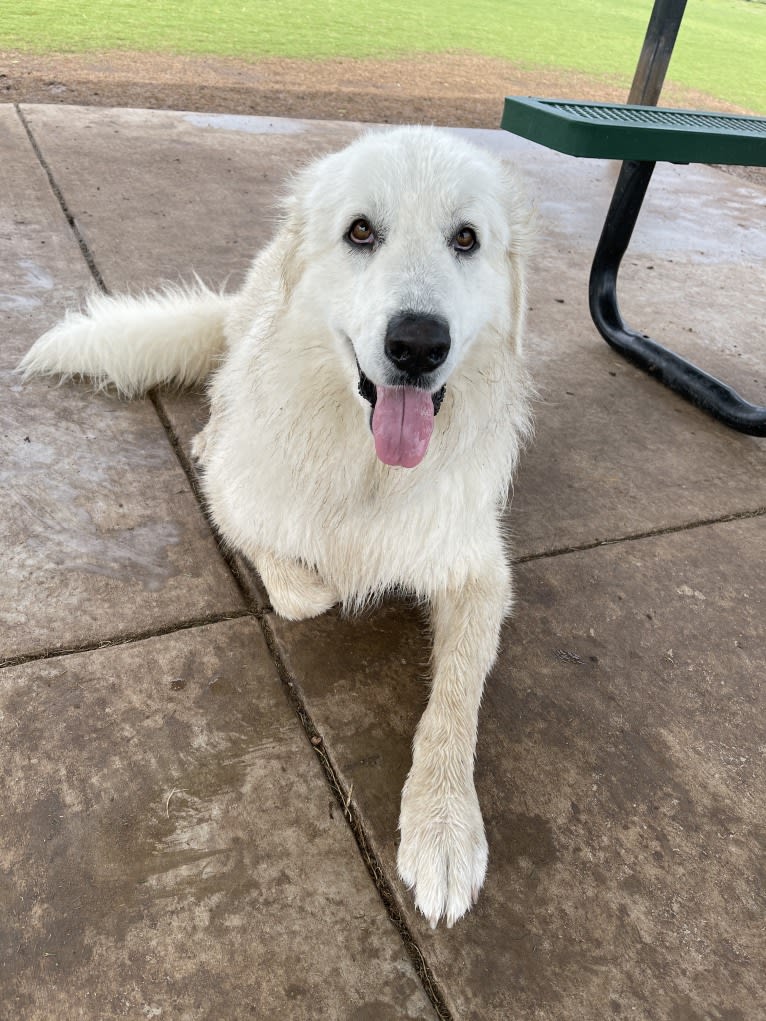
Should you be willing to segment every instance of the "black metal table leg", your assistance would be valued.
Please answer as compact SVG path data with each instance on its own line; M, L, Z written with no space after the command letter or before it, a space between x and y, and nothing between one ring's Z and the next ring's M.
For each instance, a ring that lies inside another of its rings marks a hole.
M757 436L766 436L766 408L749 403L730 387L647 336L632 329L625 324L619 310L616 291L617 277L621 261L629 244L655 164L651 162L626 161L622 166L591 269L589 292L590 311L595 324L606 341L626 358L693 403L735 430Z

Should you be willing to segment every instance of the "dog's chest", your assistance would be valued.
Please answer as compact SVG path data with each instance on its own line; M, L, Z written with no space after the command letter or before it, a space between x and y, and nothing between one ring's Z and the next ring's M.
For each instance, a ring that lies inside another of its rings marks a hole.
M252 556L263 550L308 562L348 597L401 584L419 591L470 570L485 533L494 533L497 510L509 478L515 447L513 429L488 429L484 414L465 415L466 399L459 402L464 414L456 418L453 395L437 417L428 453L416 469L392 468L378 461L369 425L369 411L333 373L300 371L290 376L272 363L274 353L262 349L235 372L236 362L221 372L213 406L208 443L205 450L205 491L215 522L230 543Z
M476 480L468 464L441 464L436 448L417 469L393 469L376 461L371 437L364 431L346 437L347 444L328 443L328 434L320 429L294 429L254 430L247 436L220 435L206 462L205 489L215 521L229 542L249 553L262 549L312 564L348 598L400 584L420 591L426 578L430 586L446 570L454 572L476 544L476 532L491 526L492 504L484 490L487 480Z

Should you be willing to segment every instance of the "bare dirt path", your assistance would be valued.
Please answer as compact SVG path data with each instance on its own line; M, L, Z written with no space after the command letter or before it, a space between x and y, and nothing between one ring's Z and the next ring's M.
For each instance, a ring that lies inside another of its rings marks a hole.
M38 56L0 50L0 101L122 106L380 122L421 122L473 127L497 127L505 94L524 94L624 101L630 84L628 75L623 80L521 66L507 61L464 53L420 56L397 60L342 59L315 61L271 58L252 62L210 57L183 57L163 54L119 53ZM670 104L734 110L703 95L669 85L663 97Z

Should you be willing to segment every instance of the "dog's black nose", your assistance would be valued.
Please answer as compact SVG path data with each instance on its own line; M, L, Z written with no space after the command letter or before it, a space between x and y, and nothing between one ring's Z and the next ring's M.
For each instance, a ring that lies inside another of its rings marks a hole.
M390 319L386 333L384 349L387 356L396 368L413 379L429 374L441 366L448 356L451 342L449 328L445 320L438 317L411 313L400 313Z

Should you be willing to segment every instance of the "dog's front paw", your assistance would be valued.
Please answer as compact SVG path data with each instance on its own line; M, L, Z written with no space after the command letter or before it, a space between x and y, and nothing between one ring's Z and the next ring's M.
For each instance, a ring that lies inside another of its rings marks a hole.
M265 555L258 558L256 564L266 587L273 610L280 616L286 619L295 621L307 619L320 615L339 601L339 595L334 589L325 583L315 571L295 561Z
M272 608L279 616L292 621L306 620L320 615L325 612L338 602L338 595L331 589L319 583L310 586L304 585L299 588L287 589L277 591L272 587L267 587Z
M488 850L480 808L473 784L464 792L436 797L415 779L411 773L403 791L400 821L401 840L397 862L400 876L413 892L416 906L434 928L443 916L449 928L467 912L476 901L486 873Z

